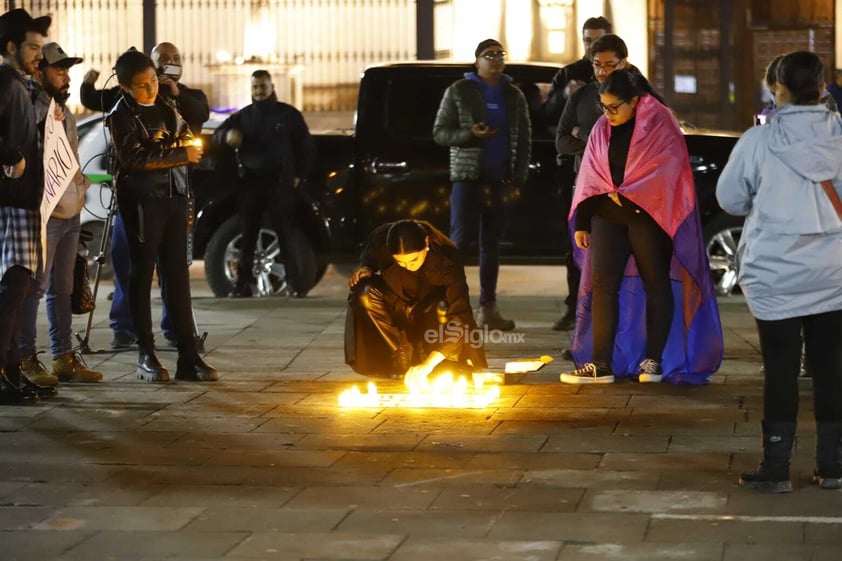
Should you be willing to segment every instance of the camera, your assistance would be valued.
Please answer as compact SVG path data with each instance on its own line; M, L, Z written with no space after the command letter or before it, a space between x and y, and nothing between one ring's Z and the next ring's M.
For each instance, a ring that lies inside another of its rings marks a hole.
M166 76L174 79L178 78L181 72L181 66L177 65L167 64L168 65L163 65L158 68L157 71L159 75Z

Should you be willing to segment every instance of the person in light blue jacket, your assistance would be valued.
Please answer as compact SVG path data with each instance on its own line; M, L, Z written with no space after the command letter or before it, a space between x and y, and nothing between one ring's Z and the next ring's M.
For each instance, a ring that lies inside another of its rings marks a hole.
M815 417L817 426L816 463L813 479L823 488L842 488L842 466L840 459L842 432L842 221L832 202L842 191L842 119L819 102L824 89L823 68L819 56L809 52L795 52L784 56L777 69L779 107L769 115L768 125L749 129L736 145L718 181L716 193L720 206L729 213L747 216L737 251L738 278L758 328L764 366L763 461L755 471L740 475L741 486L775 492L790 492L789 463L798 414L798 380L802 330L813 381ZM829 194L821 185L828 180Z

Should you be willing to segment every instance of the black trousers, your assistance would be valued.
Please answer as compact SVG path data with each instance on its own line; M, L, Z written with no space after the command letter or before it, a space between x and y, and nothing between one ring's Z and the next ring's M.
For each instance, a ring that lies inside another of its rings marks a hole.
M645 357L660 361L668 338L674 310L674 303L669 274L673 245L671 239L646 212L625 212L619 206L617 216L609 218L598 215L593 217L590 241L592 282L593 361L610 367L613 356L614 342L619 314L619 291L629 257L634 257L646 294L646 342Z
M118 189L118 204L127 235L130 260L130 269L128 285L129 304L139 347L150 351L154 349L150 296L153 274L157 263L162 282L166 287L166 304L171 318L180 356L191 358L196 354L196 343L192 316L187 255L187 200L182 196L137 199L127 196L121 197Z
M425 348L424 331L437 330L439 313L447 313L443 292L433 292L419 302L411 306L397 295L378 274L362 279L351 291L348 299L349 307L345 331L345 346L346 362L359 373L371 375L391 374L393 353L401 343L410 343L421 355L431 349Z
M19 362L18 346L17 341L19 336L20 322L20 310L32 284L32 273L28 269L18 266L11 266L0 280L0 369L8 365L13 365Z
M817 422L837 423L842 421L842 310L819 314L772 321L756 319L759 335L764 368L764 419L771 421L795 422L797 418L799 394L798 383L801 355L801 334L803 330L806 359L812 377L815 418Z
M581 277L581 272L575 262L573 249L574 243L570 229L570 223L565 226L565 249L566 251L564 260L566 269L566 277L568 288L568 295L565 300L565 304L569 310L575 311L577 303ZM571 209L574 191L574 185L562 185L559 190L561 205L564 219L566 220Z
M242 231L237 284L241 285L254 282L253 265L258 237L264 215L268 210L271 223L279 239L279 250L282 256L288 285L296 292L306 292L312 287L303 285L301 272L300 255L297 243L299 236L296 226L295 204L296 196L294 188L280 183L280 173L256 174L247 172L248 187L242 187L238 195L238 207Z

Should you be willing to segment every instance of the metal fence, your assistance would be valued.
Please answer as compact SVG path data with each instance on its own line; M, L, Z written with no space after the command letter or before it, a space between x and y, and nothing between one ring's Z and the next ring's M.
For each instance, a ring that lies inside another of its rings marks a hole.
M361 71L368 65L378 62L416 58L415 0L157 0L156 5L156 41L168 41L178 45L184 60L183 83L206 90L213 105L240 105L249 98L248 75L257 67L267 67L272 70L280 93L301 98L291 100L304 110L353 110L356 102L356 89ZM59 42L68 53L86 59L70 74L74 84L79 84L86 68L96 68L104 72L97 86L103 85L117 55L130 46L143 47L143 0L2 0L4 12L12 5L25 8L34 16L50 14L54 17L49 39Z

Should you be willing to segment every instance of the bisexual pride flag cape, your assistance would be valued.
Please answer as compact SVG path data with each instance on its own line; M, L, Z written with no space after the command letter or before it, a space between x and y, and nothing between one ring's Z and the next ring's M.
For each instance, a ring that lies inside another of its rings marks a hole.
M611 126L602 116L592 130L577 179L569 223L574 224L573 217L579 204L587 198L608 193L620 193L647 211L673 240L673 253L670 273L675 306L670 333L663 357L664 380L674 383L704 384L719 368L723 357L722 330L697 207L694 182L685 141L679 126L671 112L650 95L643 95L637 105L636 120L628 155L623 185L614 187L609 167L608 151ZM627 265L619 296L619 314L612 365L615 376L636 375L645 349L645 293L633 256ZM582 272L571 351L578 367L592 359L591 283L590 250L577 250L576 257Z

